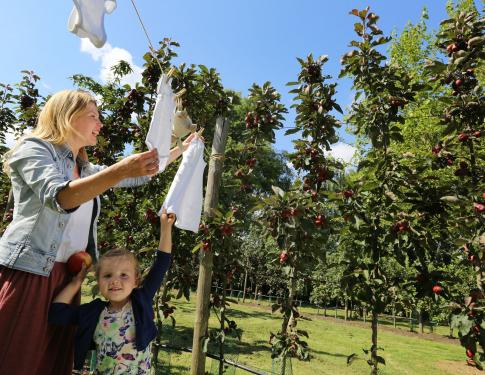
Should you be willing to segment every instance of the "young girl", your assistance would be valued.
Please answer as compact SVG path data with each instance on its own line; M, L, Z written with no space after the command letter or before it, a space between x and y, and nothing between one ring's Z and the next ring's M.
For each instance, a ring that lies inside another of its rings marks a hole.
M172 244L172 228L175 218L173 214L167 215L165 209L161 215L161 229L159 247L154 264L145 279L140 283L140 269L135 256L126 249L114 249L102 256L97 266L96 275L100 293L107 301L98 298L87 304L77 305L70 304L79 291L87 271L85 268L55 297L49 313L49 322L54 325L77 325L75 344L74 370L81 370L88 351L94 344L97 354L96 374L148 374L150 369L150 343L156 336L157 330L153 321L154 313L152 305L153 297L160 286L170 263Z

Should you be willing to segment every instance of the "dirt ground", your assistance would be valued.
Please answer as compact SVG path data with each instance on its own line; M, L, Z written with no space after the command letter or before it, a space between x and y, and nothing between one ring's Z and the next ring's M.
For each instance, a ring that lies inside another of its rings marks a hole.
M463 361L450 361L445 360L437 362L436 366L447 374L460 375L474 375L483 374L483 372L479 370L474 367L469 366Z

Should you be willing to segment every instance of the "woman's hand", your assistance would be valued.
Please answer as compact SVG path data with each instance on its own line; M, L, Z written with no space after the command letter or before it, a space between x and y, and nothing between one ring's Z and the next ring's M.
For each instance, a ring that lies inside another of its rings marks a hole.
M152 149L152 150L144 152L137 154L131 155L116 163L123 178L130 178L144 176L152 176L156 174L159 170L159 161L157 149Z

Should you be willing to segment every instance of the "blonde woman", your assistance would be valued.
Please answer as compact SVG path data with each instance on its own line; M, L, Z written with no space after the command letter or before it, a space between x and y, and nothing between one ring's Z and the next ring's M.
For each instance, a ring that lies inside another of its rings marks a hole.
M15 203L13 219L0 240L0 335L3 343L0 347L0 374L58 375L71 374L73 361L72 349L74 332L72 327L49 327L47 321L48 310L53 297L71 280L66 269L66 262L70 255L81 250L87 251L97 260L98 254L96 245L97 221L100 211L99 195L112 187L124 187L137 186L147 182L159 170L157 149L129 156L109 167L94 165L87 160L85 146L94 146L102 125L95 100L91 94L78 90L66 90L55 94L48 100L39 115L37 126L30 135L22 138L5 158L4 168L10 175ZM175 147L171 152L170 162L176 159L182 152ZM184 143L185 149L193 137L189 137Z

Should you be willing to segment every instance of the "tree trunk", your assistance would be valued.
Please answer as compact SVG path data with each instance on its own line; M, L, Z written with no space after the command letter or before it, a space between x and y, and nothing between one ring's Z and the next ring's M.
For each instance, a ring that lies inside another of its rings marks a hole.
M246 295L247 286L248 278L248 272L246 268L245 272L244 285L243 290L243 294L242 298L243 298L242 302L245 303Z
M294 274L294 270L291 271L292 276L290 278L289 290L288 303L291 308L293 306L294 298L295 293L296 283L295 279L293 275ZM285 315L283 320L282 327L282 333L286 333L288 329L288 324L291 323L290 316Z
M208 252L200 251L200 261L198 283L197 288L196 307L193 339L191 369L191 375L203 375L205 372L205 363L206 357L203 349L207 334L209 314L209 303L212 277L213 257L213 252L211 248ZM213 210L217 207L219 190L223 167L223 157L227 140L229 125L229 120L219 117L216 122L216 127L213 140L204 205L204 216L209 217L213 217Z
M420 309L418 313L419 315L419 329L420 333L424 333L423 316L422 310Z
M365 306L363 309L363 319L364 323L366 323L367 317L367 310Z
M226 284L225 280L223 280L222 301L222 306L223 306L220 311L220 327L221 331L224 331L225 317L225 312L226 306L225 308L226 292ZM219 375L223 375L224 371L224 342L220 341L219 344Z
M338 303L338 299L336 300L335 309L335 319L337 319L337 315Z
M348 317L348 302L347 298L345 298L344 307L344 320L347 321Z
M378 373L377 351L377 344L378 322L378 315L374 310L372 313L372 322L371 326L372 330L372 338L371 359L371 375L377 375Z

